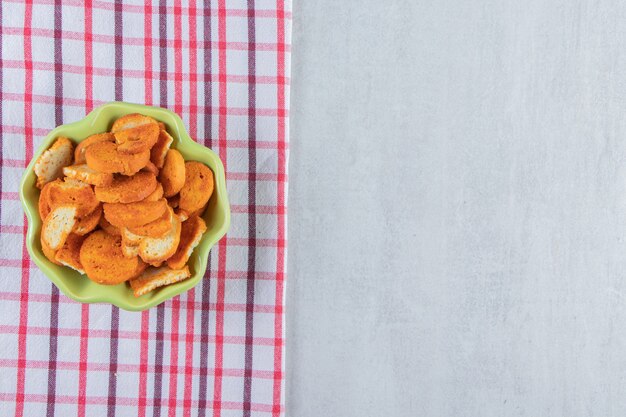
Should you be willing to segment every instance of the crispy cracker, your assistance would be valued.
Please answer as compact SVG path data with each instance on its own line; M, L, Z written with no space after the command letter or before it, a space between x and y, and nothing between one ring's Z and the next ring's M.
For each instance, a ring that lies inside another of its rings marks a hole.
M62 247L67 237L72 230L76 222L76 215L77 211L76 206L70 205L61 205L52 209L45 219L42 226L41 233L41 239L52 251L56 251Z
M51 183L49 194L49 206L51 209L60 205L74 205L77 209L77 216L82 217L94 211L99 204L93 190L90 185L74 179L66 178L65 181L60 181Z
M187 266L181 269L175 270L165 266L158 268L149 268L136 278L129 281L131 287L135 296L138 297L160 287L182 281L190 277L190 272Z
M133 154L124 154L119 152L117 143L105 141L91 145L87 149L85 154L87 165L94 170L105 173L120 173L124 175L132 175L138 172L145 167L149 160L150 156L149 150Z
M43 221L51 210L50 191L54 186L62 182L59 178L56 180L46 184L41 190L38 202L38 209L41 220Z
M107 141L112 143L115 139L114 136L110 132L101 133L92 135L88 137L82 141L78 143L74 152L74 164L82 164L86 163L85 152L88 147L96 143Z
M127 230L132 234L145 237L160 238L166 235L170 231L171 227L171 221L172 209L166 205L166 208L160 217L153 221L146 224L134 227L127 226Z
M164 164L159 173L159 180L164 188L164 197L170 197L176 195L183 187L185 183L185 162L180 152L174 149L170 149L167 153Z
M180 242L175 254L167 260L167 264L173 269L180 269L186 264L194 249L200 242L203 235L207 228L206 224L202 218L195 216L190 218L182 223Z
M63 167L67 166L72 164L73 156L73 143L66 137L58 137L52 146L42 153L37 160L34 166L34 171L37 177L36 186L41 189L46 184L54 180L63 176Z
M64 167L63 170L64 175L70 178L76 179L91 185L106 186L110 185L113 180L113 174L100 172L92 169L86 164L81 164L79 165L75 165Z
M213 172L205 165L199 162L193 161L185 162L185 182L183 187L180 191L180 196L179 207L191 215L198 210L202 209L208 202L213 192L214 184Z
M43 239L39 239L42 247L42 251L47 259L51 262L57 265L63 265L58 261L56 259L56 255L57 251L53 250L47 245L46 244Z
M161 129L158 140L157 141L150 151L151 153L150 159L157 168L162 168L168 151L173 143L173 138L163 129Z
M125 130L130 129L144 125L151 124L158 124L156 120L149 116L144 115L137 113L132 113L123 116L119 118L112 124L111 131L112 134Z
M168 208L166 199L161 199L153 202L145 200L127 204L117 203L104 203L104 209L105 217L111 224L119 228L126 227L138 227L152 222L158 219L164 215Z
M111 224L106 220L105 216L101 216L100 218L99 225L101 229L110 234L114 236L121 236L121 232L120 229L115 226Z
M102 216L102 206L98 205L94 211L78 219L72 231L74 233L78 235L86 235L97 227L99 223Z
M151 194L157 187L156 177L152 174L147 172L140 172L132 176L119 176L115 178L110 186L106 187L95 186L95 195L98 200L107 203L131 203L141 201Z
M119 152L123 154L133 154L141 152L150 151L159 138L160 130L156 123L150 123L123 130L114 133Z
M115 285L137 276L147 267L138 257L128 258L123 255L121 247L122 246L121 237L117 236L113 236L101 230L92 233L84 241L80 251L80 261L88 277L95 282L105 285Z
M156 176L158 176L159 172L159 168L158 168L150 161L148 161L148 162L144 168L142 168L142 171L150 172Z
M163 188L161 184L157 182L157 186L155 190L143 200L141 201L155 201L160 200L163 196Z
M63 246L56 252L55 259L61 264L69 267L83 274L85 273L80 260L80 250L85 237L71 232L68 236Z
M177 216L171 213L170 220L170 230L163 237L155 238L144 236L135 235L126 228L122 229L122 235L124 240L128 245L137 246L139 255L144 262L153 264L165 261L175 253L180 240L181 226L181 222Z

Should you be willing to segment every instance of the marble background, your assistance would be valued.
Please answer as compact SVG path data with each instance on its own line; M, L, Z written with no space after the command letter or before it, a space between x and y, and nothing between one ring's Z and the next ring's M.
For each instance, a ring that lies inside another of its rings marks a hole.
M319 0L294 3L289 220L289 274L287 286L287 415L301 417L428 416L437 417L480 416L625 416L626 404L626 2L614 0L489 0L343 1Z

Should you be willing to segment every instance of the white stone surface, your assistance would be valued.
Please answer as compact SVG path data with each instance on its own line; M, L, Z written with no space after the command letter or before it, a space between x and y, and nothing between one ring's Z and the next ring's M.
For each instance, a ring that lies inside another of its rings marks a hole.
M614 0L492 0L342 1L318 0L294 2L294 22L289 219L289 264L287 324L287 415L291 417L457 416L626 416L626 2Z

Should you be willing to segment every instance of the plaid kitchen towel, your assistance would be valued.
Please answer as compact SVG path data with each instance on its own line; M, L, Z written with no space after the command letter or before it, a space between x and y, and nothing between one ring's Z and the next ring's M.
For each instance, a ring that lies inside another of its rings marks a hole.
M284 291L286 256L286 215L291 9L290 0L198 0L183 5L180 0L154 3L88 0L3 0L0 4L0 135L1 141L0 216L0 416L281 416L284 408ZM206 278L194 289L144 313L130 313L108 305L79 304L62 295L30 260L25 245L26 222L18 197L18 184L24 169L46 133L55 126L81 119L97 105L116 100L166 107L181 115L192 137L216 151L225 163L233 223L227 235L212 249Z

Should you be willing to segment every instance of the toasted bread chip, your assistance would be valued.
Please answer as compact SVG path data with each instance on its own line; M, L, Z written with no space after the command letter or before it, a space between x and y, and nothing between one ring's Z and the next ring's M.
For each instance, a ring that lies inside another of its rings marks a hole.
M158 140L152 148L151 153L150 159L157 168L162 168L168 151L173 143L173 138L163 129L161 129Z
M145 151L150 149L157 141L159 136L160 128L156 120L148 116L136 113L127 115L121 117L114 122L111 131L115 137L121 153L131 154Z
M57 251L53 250L45 243L43 239L39 239L42 247L42 251L48 260L53 263L57 265L63 265L58 261L56 259L56 255Z
M133 227L142 226L158 219L167 212L167 202L164 198L154 202L145 200L137 202L125 204L119 203L104 203L104 210L106 219L113 225L120 228L125 227Z
M146 166L140 171L144 171L149 172L153 174L158 177L159 172L159 168L158 168L150 161L147 162Z
M130 232L125 228L120 229L122 241L122 252L125 257L130 258L134 257L139 255L139 250L138 246L141 239L141 237L137 236L130 236Z
M94 170L104 173L120 173L126 175L132 175L138 172L145 167L149 160L150 154L149 150L133 154L124 154L118 151L118 147L117 143L105 141L94 144L88 147L85 153L87 165Z
M94 211L99 204L93 190L90 185L73 179L66 178L63 182L60 181L51 183L49 194L49 207L52 209L57 206L62 205L74 205L77 209L77 216L81 218Z
M86 164L82 164L78 165L75 165L64 167L63 170L64 175L70 178L76 179L91 185L106 186L110 185L113 180L113 174L109 173L103 173L92 169Z
M77 221L72 231L74 233L78 235L85 235L92 231L97 227L102 216L102 206L98 205L95 210L87 215L77 219Z
M122 228L120 229L123 241L130 246L138 246L141 241L144 237L145 236L137 235L129 231L130 230L126 228ZM170 227L171 229L171 225L170 223Z
M203 235L207 228L206 224L202 218L195 216L190 218L182 223L180 240L179 245L175 254L167 260L168 266L173 269L179 269L184 267L192 253L194 248L198 245Z
M181 269L171 269L165 266L158 268L149 268L136 278L129 281L131 287L135 296L138 297L147 293L159 287L182 281L190 277L190 272L187 266Z
M79 235L71 232L68 236L63 246L56 252L55 259L61 264L69 267L83 274L85 273L80 260L80 251L82 244L85 239L85 236Z
M171 197L178 193L183 187L185 183L185 162L180 152L174 149L170 149L167 153L164 164L159 174L159 180L163 186L165 197Z
M123 130L114 133L115 138L118 145L119 152L123 154L133 154L150 150L158 140L160 131L157 123L150 123Z
M74 154L74 163L78 165L86 163L85 152L88 147L96 143L107 141L110 142L114 142L115 138L113 134L109 132L104 132L106 133L101 133L92 135L88 137L79 143L76 147Z
M163 122L157 121L157 125L158 124L161 131L166 131L166 126Z
M95 192L96 198L100 201L107 203L130 203L140 201L144 199L154 192L157 187L156 177L152 174L147 172L140 172L132 176L119 176L115 178L110 186L106 187L95 186Z
M195 216L202 217L208 205L208 203L202 207L190 213L186 210L181 208L176 209L176 214L180 217L181 221L185 221L187 219Z
M179 207L191 215L193 213L203 208L208 202L213 192L214 186L213 172L206 166L199 162L191 161L185 163L185 183L183 187L180 191L180 198Z
M41 189L46 184L54 180L63 176L63 167L67 166L72 164L73 154L73 144L67 137L58 137L50 148L43 152L34 165L34 171L37 177L36 186Z
M166 235L170 231L171 227L171 221L170 217L172 214L172 209L168 207L159 218L151 222L141 226L135 227L127 227L128 231L135 235L156 238L160 238Z
M61 184L62 187L77 188L90 188L90 185L82 181L75 179L67 177L63 178L63 184Z
M143 115L138 113L133 113L121 117L116 120L113 124L111 128L111 133L116 133L125 130L130 129L144 125L151 124L159 124L156 120L148 116Z
M101 216L100 219L99 224L100 228L109 234L110 234L114 236L121 236L121 232L120 229L115 226L111 224L106 220L105 216Z
M181 223L179 219L175 214L170 215L170 229L165 236L158 238L154 238L135 235L126 229L122 229L122 235L125 241L130 245L138 245L138 253L142 260L147 263L154 264L165 261L175 253L180 240L181 227Z
M142 201L155 201L159 200L164 197L163 196L163 188L161 184L157 182L157 186L155 190L148 196Z
M122 252L125 257L130 258L137 257L139 252L138 245L133 245L127 242L122 237Z
M76 222L77 207L73 205L60 205L53 208L44 220L41 231L42 247L44 243L50 250L55 251L59 250L63 245L67 237L72 230Z
M38 202L38 209L41 220L43 221L46 217L50 211L51 207L50 194L50 190L56 185L63 182L59 179L46 184L41 190Z
M99 230L94 232L87 237L83 243L80 252L80 261L88 277L95 282L105 285L115 285L135 277L145 270L146 266L138 257L128 258L123 255L121 247L122 246L121 237L117 236L113 236L103 231Z
M203 217L204 214L208 205L208 203L199 209L191 213L190 217L192 216L196 216Z
M172 214L171 218L172 222L172 229L165 236L158 238L144 237L139 244L139 256L146 262L154 265L165 261L174 254L180 241L181 223L178 217Z

